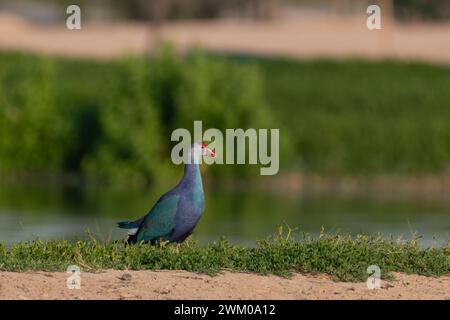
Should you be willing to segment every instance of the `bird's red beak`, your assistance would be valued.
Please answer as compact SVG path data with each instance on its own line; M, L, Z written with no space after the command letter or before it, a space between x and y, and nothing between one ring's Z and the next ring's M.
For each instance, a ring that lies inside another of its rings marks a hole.
M213 157L213 159L216 155L216 153L211 150L211 149L206 147L207 151L208 149L209 156Z
M208 148L206 144L202 143L201 142L201 146L202 148L207 150L209 154L209 156L213 157L213 159L216 155L215 151L214 153L210 148Z

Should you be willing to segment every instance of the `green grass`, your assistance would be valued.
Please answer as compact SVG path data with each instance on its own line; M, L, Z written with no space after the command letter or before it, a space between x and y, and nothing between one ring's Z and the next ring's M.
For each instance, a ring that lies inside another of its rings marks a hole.
M330 275L334 280L349 281L365 281L368 276L366 272L368 265L379 265L383 278L391 277L392 271L431 276L440 276L450 273L450 244L442 248L421 248L415 240L404 242L380 237L336 235L322 235L317 239L313 239L306 235L296 239L280 232L280 235L257 242L256 247L242 247L230 244L224 239L202 248L192 241L185 242L177 251L174 245L162 244L155 246L145 244L125 246L121 243L111 243L99 242L95 240L73 242L63 241L52 241L48 242L36 241L15 244L9 247L4 245L0 246L0 270L15 271L39 270L48 271L65 271L68 266L74 264L79 265L83 271L91 272L104 269L131 270L183 270L214 275L223 270L238 272L252 272L260 274L273 274L283 276L289 276L294 272L323 273Z

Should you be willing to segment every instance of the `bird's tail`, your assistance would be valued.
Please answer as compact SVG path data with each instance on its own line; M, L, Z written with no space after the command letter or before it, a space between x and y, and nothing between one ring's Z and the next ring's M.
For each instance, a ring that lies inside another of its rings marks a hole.
M117 222L118 227L121 228L126 229L129 231L127 232L129 236L133 236L137 233L142 222L144 218L142 218L135 221L125 221Z
M128 229L132 229L139 228L145 217L143 217L139 219L134 221L123 221L117 222L117 224L119 228Z
M124 229L131 229L136 228L140 225L137 225L135 221L119 221L121 222L117 222L118 227Z

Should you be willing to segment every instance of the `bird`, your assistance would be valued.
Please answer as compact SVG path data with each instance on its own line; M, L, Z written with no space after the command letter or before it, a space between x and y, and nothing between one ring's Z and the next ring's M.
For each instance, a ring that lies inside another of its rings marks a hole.
M119 228L127 229L128 238L126 240L126 244L133 244L143 242L154 244L162 240L172 243L180 244L191 234L198 223L203 212L205 203L202 179L199 166L200 158L203 156L215 157L217 155L211 149L201 142L195 142L190 148L189 153L190 163L188 160L184 166L184 174L180 181L174 188L162 195L149 212L145 216L134 221L126 221L116 222Z

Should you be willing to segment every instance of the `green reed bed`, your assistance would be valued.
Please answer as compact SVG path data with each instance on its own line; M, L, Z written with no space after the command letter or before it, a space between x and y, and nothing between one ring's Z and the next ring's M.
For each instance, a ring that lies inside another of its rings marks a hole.
M212 55L204 52L196 52L180 57L167 48L150 57L130 57L105 61L48 57L24 53L0 52L0 174L76 174L90 180L101 179L104 183L119 184L129 182L141 185L162 182L177 169L170 165L171 131L181 127L192 130L193 120L203 120L203 128L280 128L280 170L330 175L440 174L447 172L450 162L450 67L411 62L347 60L293 60L278 58L265 59L253 57ZM210 166L211 174L231 177L257 173L256 166Z

